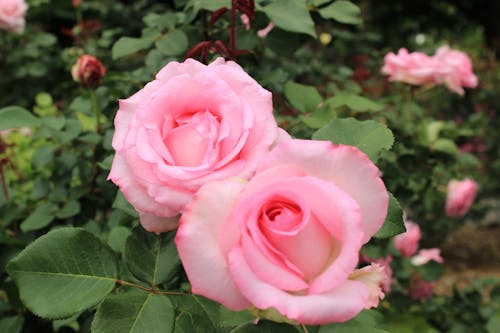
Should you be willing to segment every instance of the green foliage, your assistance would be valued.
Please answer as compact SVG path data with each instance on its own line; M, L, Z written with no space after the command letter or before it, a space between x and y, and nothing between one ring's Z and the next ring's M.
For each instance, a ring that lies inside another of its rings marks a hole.
M313 37L316 37L316 33L314 29L314 23L307 9L305 2L300 0L276 0L262 8L264 12L275 25L287 31L307 34Z
M355 146L368 155L372 161L376 162L383 149L390 149L394 141L394 137L391 131L384 125L375 121L370 120L364 121L359 121L350 117L349 119L333 119L324 127L313 134L313 139L320 140L328 140L335 144L342 144Z
M305 113L314 111L318 107L322 101L322 98L315 87L311 86L304 85L289 81L285 85L284 89L284 93L287 98L294 107L301 112Z
M360 16L360 9L350 1L337 0L325 7L320 9L319 12L321 16L328 19L330 18L335 20L341 23L350 24L361 24L362 20Z
M388 238L407 231L404 225L403 216L403 212L401 207L399 203L392 193L389 192L389 204L387 216L385 221L383 225L377 232L373 237L380 238Z
M0 109L0 130L3 130L13 128L24 127L35 126L40 124L40 120L34 116L27 110L21 107L15 106L8 106Z
M371 310L365 310L359 314L356 318L350 321L343 323L325 325L319 329L318 333L362 333L366 332L381 333L386 333L390 332L384 329L383 330L382 320L382 316L375 311Z
M113 289L117 276L117 264L116 259L111 249L90 233L81 229L63 228L51 232L39 238L20 253L7 267L8 272L18 286L22 301L30 310L41 317L54 319L68 317L91 307L95 305Z

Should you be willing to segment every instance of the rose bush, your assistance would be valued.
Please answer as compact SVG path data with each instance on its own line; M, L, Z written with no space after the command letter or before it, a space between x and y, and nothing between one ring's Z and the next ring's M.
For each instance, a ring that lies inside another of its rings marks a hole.
M258 166L257 173L249 182L233 179L208 183L201 188L182 215L176 241L180 257L194 292L220 302L232 310L241 310L251 306L261 310L273 309L290 320L310 324L345 321L355 316L363 309L376 306L383 295L381 287L386 278L383 267L376 264L357 269L360 248L382 225L386 216L389 198L377 167L357 148L343 145L335 146L326 141L290 140L281 141Z
M236 63L219 58L208 66L189 58L184 63L171 62L157 74L156 79L128 99L121 100L115 120L115 132L112 145L116 151L109 178L120 187L126 198L140 214L142 224L147 230L159 233L176 227L176 218L198 189L206 182L236 176L246 179L253 175L257 164L267 153L278 137L278 128L272 112L272 95L254 80Z
M473 179L467 178L461 181L456 180L452 180L448 183L445 209L447 216L452 217L461 217L465 215L468 211L475 199L477 192L477 184Z
M2 0L0 3L0 29L4 29L16 33L21 33L24 31L25 23L25 17L28 6L24 0Z

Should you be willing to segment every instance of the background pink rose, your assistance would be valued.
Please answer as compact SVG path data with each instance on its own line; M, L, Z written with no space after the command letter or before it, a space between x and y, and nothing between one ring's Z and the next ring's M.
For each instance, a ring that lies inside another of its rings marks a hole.
M273 114L271 93L264 89L238 65L219 58L208 66L189 58L184 63L170 62L157 74L156 79L128 99L121 100L115 120L115 132L112 145L116 151L109 178L120 187L126 198L140 213L142 225L148 230L159 233L176 227L176 217L190 200L199 187L209 181L236 176L246 179L253 175L257 162L263 158L277 138L278 130Z
M251 306L264 310L272 308L287 318L301 323L312 324L345 321L355 316L363 309L376 306L383 295L381 288L386 279L383 267L376 264L357 269L359 250L383 224L388 209L388 195L377 168L362 152L351 146L334 146L326 141L283 140L260 163L255 176L248 182L229 180L208 183L202 187L182 215L176 241L180 256L194 292L215 300L234 310L241 310Z
M24 0L0 0L0 28L16 33L21 33L24 31L25 23L25 17L28 6Z
M447 216L452 217L461 217L465 215L468 211L472 204L475 199L477 192L477 184L473 179L467 178L461 181L456 180L452 180L448 183L446 203L445 209Z
M447 46L441 46L433 57L438 61L440 65L438 69L438 80L446 85L450 90L463 96L464 92L463 87L475 88L478 84L478 80L473 72L471 59L463 52L451 49Z
M411 221L405 219L406 232L398 235L394 237L394 244L396 249L401 253L403 257L410 257L416 253L419 246L419 242L421 237L420 227L415 223Z
M432 84L436 83L435 76L438 64L434 59L421 52L415 52L409 53L406 48L401 48L397 55L391 52L384 57L384 65L382 69L382 73L389 75L389 80L394 81L398 81L416 85Z
M439 263L443 263L444 261L442 257L441 258L440 249L438 248L433 248L429 249L422 249L418 252L419 253L411 258L411 262L414 266L418 266L423 265L427 263L432 260L437 262Z

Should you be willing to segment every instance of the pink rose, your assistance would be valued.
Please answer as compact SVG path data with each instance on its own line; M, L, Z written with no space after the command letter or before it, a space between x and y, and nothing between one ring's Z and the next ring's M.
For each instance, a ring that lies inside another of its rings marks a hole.
M401 48L396 55L390 51L384 58L384 65L382 69L382 73L389 75L389 80L403 82L415 85L423 85L436 83L435 76L438 64L435 59L432 58L421 52L415 52L409 53L405 48Z
M206 182L236 176L246 179L252 176L259 161L265 157L278 135L278 129L273 113L271 93L264 89L235 63L219 58L208 66L190 58L182 63L170 62L156 75L156 79L128 99L120 100L119 107L115 120L115 132L112 145L116 151L109 178L118 185L127 199L140 214L141 222L145 229L158 233L175 228L177 223L175 218L191 200L195 192Z
M0 29L4 29L16 33L21 33L24 31L25 23L25 17L28 6L24 0L0 0Z
M473 179L467 178L461 181L455 180L451 180L448 184L446 203L445 209L447 216L452 217L461 217L465 215L468 211L472 204L475 199L477 190L477 184Z
M88 87L95 87L99 86L102 82L103 78L106 73L106 68L98 59L91 55L84 54L79 57L76 63L72 66L71 73L74 80L75 81L79 82Z
M437 262L439 263L443 263L444 261L440 254L440 249L438 248L433 248L429 249L422 249L418 252L419 253L411 258L411 262L414 266L418 266L423 265L427 263L432 260Z
M451 49L447 46L441 46L433 57L439 62L438 75L438 80L446 85L448 89L463 96L464 92L463 87L475 88L478 84L478 80L473 72L471 59L463 52Z
M419 242L421 237L420 227L415 223L406 219L405 221L406 232L398 235L394 237L394 244L396 249L401 253L403 257L410 257L415 254L419 246Z
M335 146L326 141L290 140L281 141L259 164L256 175L248 182L232 179L208 183L202 186L182 215L175 241L193 292L215 300L236 311L251 307L278 312L290 320L307 324L320 324L350 320L364 309L376 306L383 295L381 287L386 278L383 267L376 264L357 269L359 250L384 223L388 206L388 195L378 169L367 156L354 147L341 145Z
M435 283L431 281L427 281L422 279L418 276L413 276L410 281L409 286L407 290L409 296L414 300L419 301L424 300L432 296L434 292Z

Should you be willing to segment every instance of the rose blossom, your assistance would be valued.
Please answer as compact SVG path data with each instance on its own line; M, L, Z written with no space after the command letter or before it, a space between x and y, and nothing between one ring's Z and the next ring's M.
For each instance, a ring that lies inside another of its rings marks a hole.
M25 23L25 17L28 6L24 0L0 0L0 29L4 29L16 33L21 33L24 31Z
M411 258L411 262L414 266L418 266L423 265L427 263L432 260L433 260L439 263L443 263L444 261L440 254L440 249L438 248L433 248L429 249L422 249L418 252L419 253Z
M194 193L206 182L236 176L246 179L253 175L258 161L265 157L278 135L278 129L273 113L271 93L263 88L236 63L219 58L208 66L190 58L182 63L170 62L156 75L156 79L128 99L120 100L119 107L115 120L115 132L112 145L116 151L109 178L118 185L127 199L140 214L142 226L149 231L158 233L175 228L177 223L175 218L191 200Z
M467 178L461 181L455 180L451 180L448 184L446 202L445 210L448 217L461 217L465 215L471 206L476 196L477 188L477 184L473 179Z
M394 244L396 249L401 253L403 257L410 257L415 254L418 248L420 239L421 238L421 234L419 226L415 223L411 221L405 219L406 232L405 232L394 237Z
M398 81L416 85L436 84L435 76L438 65L437 61L433 58L421 52L415 52L409 53L406 48L401 48L397 55L391 52L384 57L384 65L382 68L382 73L389 75L389 81Z
M388 195L377 168L366 155L353 146L334 146L328 141L298 140L281 141L259 164L256 175L247 182L231 179L208 183L202 186L182 215L175 241L193 292L215 300L236 311L250 307L269 312L277 311L289 320L307 324L319 324L349 320L364 309L376 306L383 295L381 287L386 278L383 267L375 263L357 270L359 250L384 223L388 206Z
M91 87L96 87L102 83L102 80L106 72L106 69L102 63L96 58L94 56L85 54L80 56L77 61L73 66L71 70L72 77L75 81L80 82L86 86Z
M466 53L457 50L453 50L446 46L441 46L436 52L434 57L440 65L438 69L438 80L446 85L448 89L463 96L464 92L463 87L475 88L478 84L478 80L473 72L471 60Z
M417 274L411 278L409 286L407 290L410 297L414 300L419 301L424 300L432 296L434 292L435 282L423 280Z

